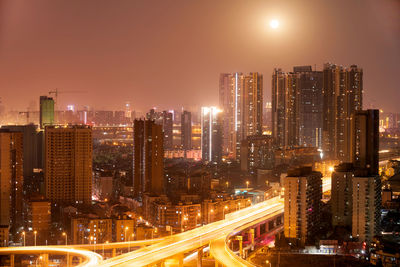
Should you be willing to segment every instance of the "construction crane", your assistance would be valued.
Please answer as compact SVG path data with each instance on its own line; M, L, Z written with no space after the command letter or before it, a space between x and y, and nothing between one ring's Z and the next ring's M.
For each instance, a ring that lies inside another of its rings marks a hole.
M49 95L52 95L53 94L55 98L55 100L56 106L58 103L58 94L73 94L77 93L75 94L82 93L88 93L85 91L59 91L58 88L56 88L53 90L48 92Z
M20 115L26 114L26 118L27 122L25 123L29 124L29 116L30 112L29 111L25 111L23 112L19 112Z

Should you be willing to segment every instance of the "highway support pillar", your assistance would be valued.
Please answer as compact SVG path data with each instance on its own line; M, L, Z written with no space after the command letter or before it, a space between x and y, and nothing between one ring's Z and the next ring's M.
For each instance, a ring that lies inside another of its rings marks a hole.
M238 235L238 236L235 237L235 239L239 241L239 249L240 257L243 258L243 237Z
M116 255L116 248L113 248L112 251L112 257L115 257Z
M197 267L202 267L203 265L202 266L203 251L203 247L202 247L198 249L197 252Z
M41 257L41 266L48 266L49 264L49 255L47 254L42 254L40 255Z
M184 267L184 255L183 254L180 254L178 255L179 267Z
M254 228L250 229L250 233L251 241L252 248L254 248L254 240L255 242L254 233L254 229L252 229Z
M14 267L15 263L15 256L16 255L12 254L10 256L10 266L13 267Z

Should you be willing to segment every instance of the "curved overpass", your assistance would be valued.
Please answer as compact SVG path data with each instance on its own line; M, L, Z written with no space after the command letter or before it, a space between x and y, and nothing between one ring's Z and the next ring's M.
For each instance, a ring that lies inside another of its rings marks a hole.
M35 246L31 247L12 247L0 248L0 254L12 255L19 254L50 254L63 255L76 256L82 258L83 262L79 266L83 267L87 267L96 266L102 261L102 256L94 252L86 250L81 249L77 249L60 246Z
M144 266L157 263L162 263L165 259L177 257L183 260L183 254L190 251L207 246L210 242L223 236L227 236L236 229L249 223L253 223L258 220L265 220L265 217L277 211L282 212L283 203L282 205L279 196L243 209L227 215L226 219L208 224L204 226L182 233L166 238L156 244L128 253L112 258L103 262L100 266Z

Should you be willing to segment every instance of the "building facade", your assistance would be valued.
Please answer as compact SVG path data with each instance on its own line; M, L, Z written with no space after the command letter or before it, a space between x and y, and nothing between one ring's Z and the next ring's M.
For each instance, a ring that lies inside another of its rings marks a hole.
M191 143L192 135L192 123L191 112L187 111L183 111L182 115L181 116L181 146L183 150L191 150L192 148L192 141Z
M381 182L379 176L356 177L353 178L352 190L353 194L352 209L352 236L359 239L359 241L364 241L371 242L374 236L380 233L381 204Z
M363 70L355 65L353 65L347 68L328 63L324 65L323 74L323 150L324 153L327 157L337 159L343 162L351 162L350 156L351 122L351 117L354 112L362 109L363 81Z
M302 66L298 67L294 67L293 72L286 73L279 69L275 69L272 78L272 136L275 138L277 146L282 148L287 147L304 146L321 147L322 137L322 71L312 71L311 66Z
M257 173L257 169L272 169L274 165L274 144L272 136L262 135L258 136L249 136L244 140L242 141L241 156L240 154L241 170L243 171L247 171L249 174L254 175Z
M4 130L0 130L0 225L4 227L10 227L10 233L16 232L19 227L22 226L23 220L23 140L23 134L19 132L12 132L2 129Z
M288 175L284 180L284 230L285 237L302 245L312 242L319 228L320 216L320 204L322 197L322 177L321 173L312 171L311 167L304 167L289 171L288 170Z
M164 167L163 160L164 154L162 125L157 124L151 120L134 120L133 161L133 175L134 197L138 198L142 198L145 193L155 194L160 195L164 193Z
M54 102L53 98L45 96L40 96L40 119L39 117L40 122L40 126L43 130L45 126L49 125L53 125L55 120L54 117Z
M364 110L362 111L356 111L352 116L350 150L352 157L352 161L355 167L359 169L367 169L369 175L377 175L379 170L379 110Z
M221 114L220 110L215 107L201 107L201 142L202 160L209 162L219 163L222 158L222 121Z
M331 196L332 218L332 226L346 226L351 227L352 221L352 203L353 199L352 192L352 183L354 175L354 171L353 164L349 163L343 163L335 167L334 173L332 171L331 190Z
M77 203L90 204L92 199L92 152L93 148L92 141L92 130L90 126L76 125L74 126L47 126L45 129L45 182L46 197L52 202L71 203Z
M219 90L219 105L223 110L224 114L223 127L223 153L228 155L238 161L240 156L241 141L251 135L258 135L262 134L263 95L263 76L257 72L248 74L238 73L225 73L220 75Z

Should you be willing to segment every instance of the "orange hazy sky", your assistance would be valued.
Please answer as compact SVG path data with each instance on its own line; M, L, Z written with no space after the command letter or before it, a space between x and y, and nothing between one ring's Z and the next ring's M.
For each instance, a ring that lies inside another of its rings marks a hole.
M280 67L289 72L294 65L311 65L321 69L324 61L346 66L356 64L364 68L364 108L374 107L389 111L400 112L399 104L400 96L399 80L400 74L400 1L381 0L311 1L197 1L191 0L151 1L55 0L0 0L0 96L6 108L23 110L30 106L37 106L39 96L55 88L61 91L82 92L59 94L60 105L75 103L80 107L86 105L96 108L121 109L126 101L130 101L134 109L145 110L154 106L162 108L196 108L201 106L218 104L218 79L221 72L243 72L258 71L264 75L265 100L270 98L270 81L273 68ZM272 30L269 26L270 19L279 19L280 29Z

